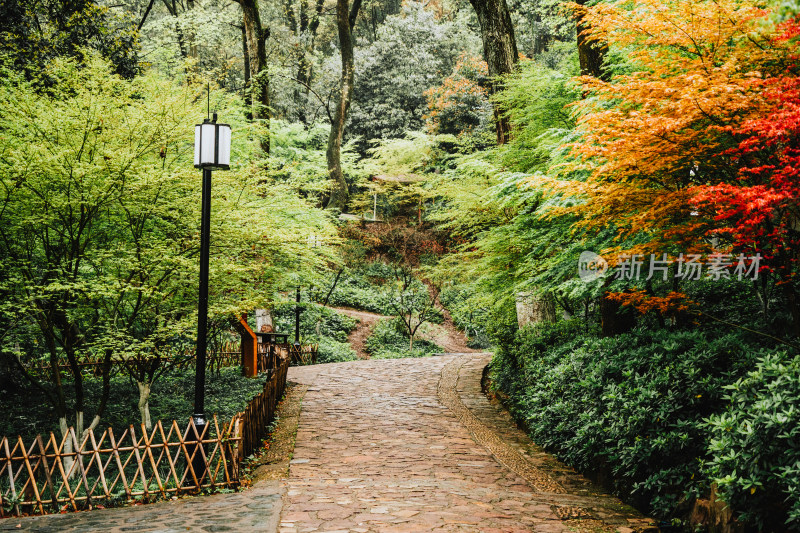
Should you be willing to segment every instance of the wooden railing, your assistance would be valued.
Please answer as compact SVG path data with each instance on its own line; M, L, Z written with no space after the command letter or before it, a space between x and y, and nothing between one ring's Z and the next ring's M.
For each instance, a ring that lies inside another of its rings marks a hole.
M237 415L241 421L240 430L241 439L240 448L240 459L244 459L262 446L263 441L269 433L269 425L274 421L278 402L284 393L289 363L288 357L279 357L275 369L270 378L265 384L262 392L250 401L245 411Z
M184 426L173 420L170 425L157 421L151 431L131 426L119 436L110 428L98 434L89 430L81 437L72 429L60 440L52 432L48 437L38 436L30 443L3 437L0 441L0 517L89 509L99 504L110 506L136 498L149 501L187 492L196 492L203 488L236 488L239 484L239 468L241 461L261 446L275 417L278 402L284 393L290 357L278 354L261 393L251 400L244 411L234 416L230 421L220 423L215 416L206 426L201 438L202 448L196 445L197 438L195 426L191 420Z
M220 424L215 416L206 426L202 439L203 447L196 446L196 429L191 419L182 431L177 420L166 426L160 421L148 432L142 425L138 431L132 425L118 437L110 427L98 435L89 429L82 438L71 428L61 440L52 433L46 438L39 435L27 446L19 436L16 441L3 437L0 441L0 516L31 514L89 509L98 504L109 505L139 497L148 500L185 492L196 492L201 488L237 486L239 481L239 418L235 417L227 424ZM205 469L194 470L198 462L193 459L199 454Z
M304 365L315 364L317 360L318 350L318 344L313 344L311 345L303 345L296 347L293 345L289 345L289 351L291 363L297 365Z

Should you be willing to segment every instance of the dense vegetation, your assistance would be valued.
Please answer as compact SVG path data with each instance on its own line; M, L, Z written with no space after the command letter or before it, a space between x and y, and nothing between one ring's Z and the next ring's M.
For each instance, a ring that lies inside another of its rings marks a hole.
M364 343L371 358L425 356L441 349L424 338L426 329L450 316L475 347L493 347L492 384L537 442L661 519L690 529L689 517L714 494L730 505L739 526L764 532L800 529L800 362L800 266L800 83L797 54L800 21L795 3L745 0L610 0L567 2L288 0L280 2L47 0L3 2L0 14L0 388L39 403L37 429L137 422L135 408L125 421L119 406L151 401L154 416L172 416L166 391L189 377L149 364L167 354L193 348L195 330L200 183L191 163L191 128L212 109L235 130L232 169L214 174L210 315L212 346L231 339L231 321L256 309L268 309L277 331L293 332L296 305L300 305L302 342L320 344L320 363L353 360L357 354L346 340L358 323L330 307L347 307L384 315ZM111 375L111 359L139 359L124 378ZM87 357L101 362L98 377L80 371ZM33 366L66 365L66 373L29 372ZM18 423L2 431L30 431ZM212 376L213 388L230 378Z

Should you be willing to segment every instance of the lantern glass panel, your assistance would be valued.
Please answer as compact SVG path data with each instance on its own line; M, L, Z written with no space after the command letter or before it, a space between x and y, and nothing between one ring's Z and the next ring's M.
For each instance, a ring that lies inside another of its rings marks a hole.
M219 142L218 149L218 159L216 163L221 166L229 166L230 162L231 140L231 128L227 125L218 125Z
M201 125L196 125L195 130L194 155L194 164L196 167L200 165L200 154L201 148L200 144L201 130Z
M214 124L210 123L201 124L201 165L211 165L215 164L215 138L216 128Z

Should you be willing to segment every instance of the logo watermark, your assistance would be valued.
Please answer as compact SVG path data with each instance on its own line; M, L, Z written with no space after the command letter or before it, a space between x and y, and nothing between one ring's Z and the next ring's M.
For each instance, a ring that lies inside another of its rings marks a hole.
M608 261L594 252L588 250L581 253L578 264L578 275L583 282L591 282L604 276L607 272L617 280L661 279L665 281L671 278L687 280L709 279L713 280L728 279L757 279L762 258L761 253L751 256L716 253L708 255L705 259L699 254L680 254L674 258L664 253L659 256L651 253L646 263L646 256L641 254L627 254L617 255L616 267L610 267ZM676 264L673 275L670 270Z
M578 274L581 280L585 282L591 282L603 276L609 268L608 262L601 256L591 251L583 251L579 257Z

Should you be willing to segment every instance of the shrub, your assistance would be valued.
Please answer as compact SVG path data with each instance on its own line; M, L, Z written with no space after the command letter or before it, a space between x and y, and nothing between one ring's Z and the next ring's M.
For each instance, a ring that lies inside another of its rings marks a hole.
M372 262L355 269L347 269L342 273L336 286L329 296L328 305L336 307L347 307L382 314L392 314L392 309L387 306L385 298L388 292L387 280L393 277L390 267L380 262ZM323 302L333 281L331 276L328 287L315 288L309 297L318 302Z
M340 342L327 337L322 337L319 342L319 347L317 363L329 363L351 361L357 359L357 355L348 342Z
M434 343L420 338L415 338L413 350L409 350L409 340L404 332L403 325L399 318L381 320L377 322L371 334L365 342L366 351L375 359L388 359L410 357L425 357L438 352L442 353L443 349Z
M712 436L708 449L711 459L707 462L708 474L717 484L721 496L739 515L740 520L754 524L762 531L779 531L787 528L793 531L800 531L800 356L789 357L785 352L772 353L759 360L755 370L724 388L728 393L724 398L730 402L724 412L710 417L708 423Z
M533 439L570 464L586 472L612 477L615 490L660 517L667 517L681 501L698 495L708 489L702 470L702 462L707 457L708 429L703 419L724 409L723 388L744 374L756 351L733 333L715 339L702 332L637 331L611 338L599 338L580 332L580 323L569 321L521 330L512 346L499 350L492 364L494 383L509 395L511 410L526 424Z
M317 342L317 325L319 321L319 337L328 337L339 342L345 342L349 333L357 326L357 320L320 305L308 302L300 302L301 313L300 318L300 332L302 337L311 342ZM276 331L290 333L295 331L295 303L283 303L276 306L273 312L273 319Z
M488 348L491 344L487 335L485 327L488 319L488 310L471 302L469 297L473 294L467 287L453 285L443 288L439 297L441 303L450 313L454 324L468 336L468 346L481 349Z

